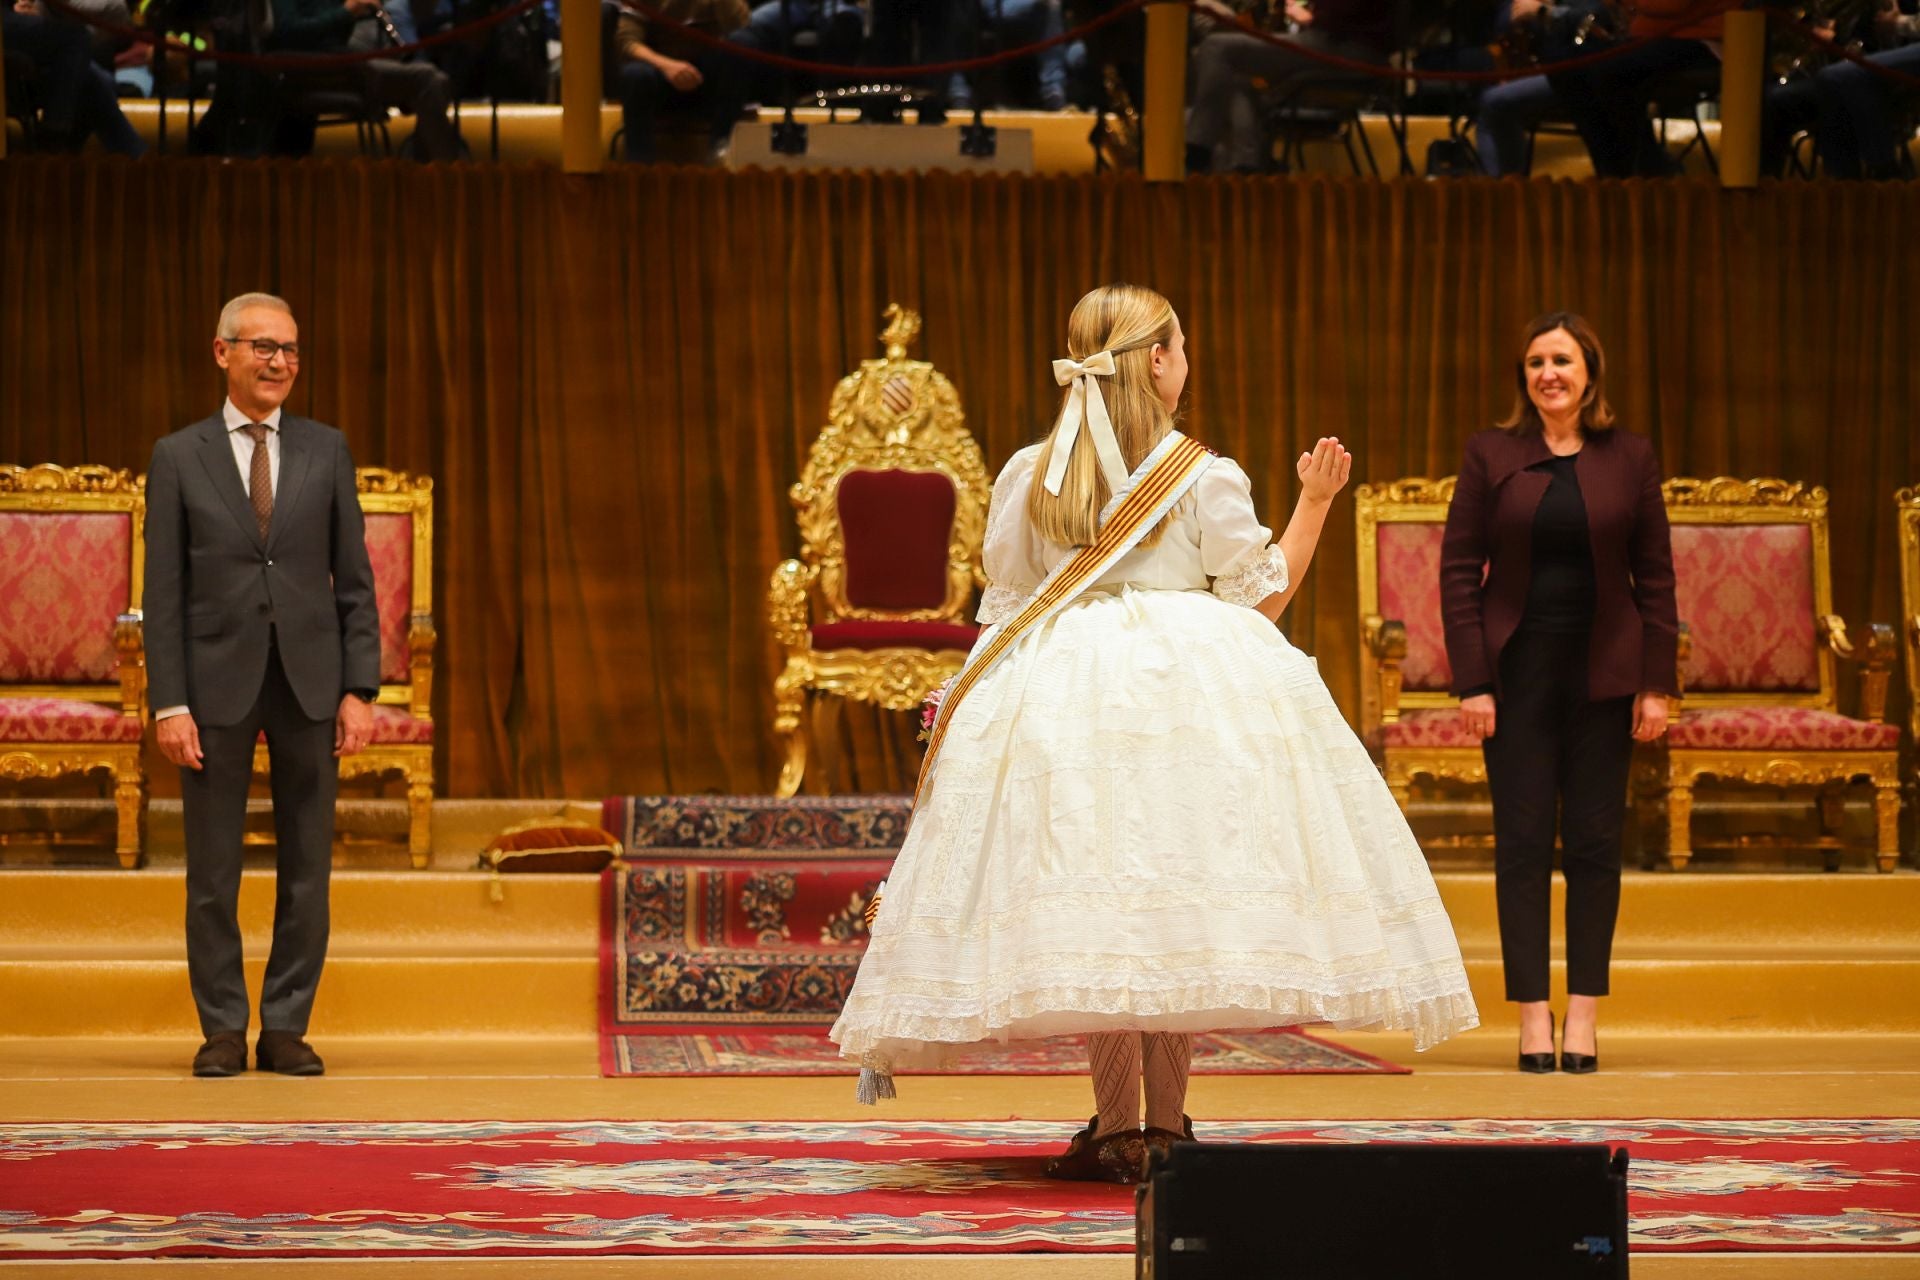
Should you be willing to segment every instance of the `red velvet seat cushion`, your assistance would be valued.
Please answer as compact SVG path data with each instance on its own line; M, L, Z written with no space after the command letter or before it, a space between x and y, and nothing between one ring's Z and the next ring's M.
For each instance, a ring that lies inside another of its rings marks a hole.
M373 707L373 732L370 745L430 745L434 740L434 726L432 721L414 718L405 708L376 703ZM264 744L266 738L263 732L258 740Z
M1390 749L1450 747L1480 747L1480 740L1469 733L1456 708L1403 711L1397 722L1380 726L1369 735L1371 744L1376 747L1383 744Z
M980 629L972 626L926 621L880 620L850 620L820 625L812 629L812 647L817 650L855 649L860 650L900 647L934 651L951 650L970 651Z
M0 743L68 743L105 742L138 743L143 737L143 723L140 718L122 714L118 707L71 699L0 697Z
M855 608L883 611L937 609L946 601L949 553L957 501L951 480L939 472L879 471L848 471L838 484L836 498L845 546L847 598Z
M1669 730L1669 745L1679 749L1856 750L1895 750L1901 733L1897 724L1877 724L1811 708L1781 707L1747 707L1685 711Z

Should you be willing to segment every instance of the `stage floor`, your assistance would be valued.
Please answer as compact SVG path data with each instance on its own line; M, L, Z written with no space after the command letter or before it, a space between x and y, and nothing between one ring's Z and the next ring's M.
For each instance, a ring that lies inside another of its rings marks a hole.
M1089 1112L1089 1086L1079 1077L910 1077L900 1080L901 1097L876 1112L855 1105L851 1078L603 1079L592 1035L545 1038L315 1038L330 1065L326 1078L300 1080L251 1073L233 1080L194 1080L184 1070L194 1044L163 1037L104 1039L0 1039L0 1121L624 1120L1043 1119L1060 1121L1062 1142ZM1594 1077L1524 1077L1512 1070L1512 1030L1501 1024L1414 1056L1404 1036L1341 1034L1342 1043L1414 1066L1412 1076L1196 1077L1188 1109L1202 1121L1248 1119L1867 1117L1912 1114L1920 1102L1920 1036L1603 1036L1603 1071ZM671 1280L898 1276L902 1258L813 1257L215 1262L167 1261L165 1275L321 1275L349 1271L356 1276L655 1276ZM1920 1277L1920 1258L1749 1255L1635 1255L1634 1273L1654 1277ZM1129 1257L1004 1256L912 1259L912 1271L939 1280L983 1277L1118 1280L1132 1274ZM123 1276L147 1273L138 1262L0 1264L0 1275Z

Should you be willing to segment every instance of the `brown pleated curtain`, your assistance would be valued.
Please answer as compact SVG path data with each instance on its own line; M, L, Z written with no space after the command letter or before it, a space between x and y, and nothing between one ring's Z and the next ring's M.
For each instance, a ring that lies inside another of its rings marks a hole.
M894 299L924 312L922 353L952 378L991 467L1046 429L1058 405L1049 372L1073 300L1095 283L1127 278L1172 296L1190 333L1190 431L1246 464L1268 523L1283 525L1295 494L1291 460L1317 435L1335 434L1358 452L1355 481L1451 473L1464 439L1508 407L1517 332L1533 313L1563 306L1589 315L1610 347L1609 387L1624 426L1653 436L1669 473L1772 475L1823 483L1832 491L1837 607L1854 626L1899 615L1891 490L1920 480L1919 186L1787 184L1732 195L1710 185L1227 179L1154 187L1131 178L1020 178L626 170L580 179L542 168L29 159L0 164L0 461L145 465L154 438L216 409L222 391L208 346L224 298L262 288L291 299L308 352L291 408L342 427L360 460L435 476L441 794L461 796L768 790L776 774L764 600L769 571L797 542L785 492L820 426L834 381L877 350L882 308ZM1286 625L1349 710L1356 703L1356 591L1351 506L1342 504ZM903 790L918 756L906 717L826 716L809 789Z

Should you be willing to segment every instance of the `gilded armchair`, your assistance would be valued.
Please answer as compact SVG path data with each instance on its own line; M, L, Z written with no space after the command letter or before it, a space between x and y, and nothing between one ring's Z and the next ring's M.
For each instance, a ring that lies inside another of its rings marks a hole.
M1461 722L1457 700L1448 692L1452 674L1446 650L1439 584L1441 541L1456 479L1413 478L1360 486L1355 490L1361 635L1361 732L1404 812L1415 781L1447 784L1484 798L1486 774L1482 747Z
M1891 627L1876 622L1856 645L1842 619L1833 613L1827 495L1823 488L1778 479L1669 479L1664 486L1672 536L1681 637L1680 659L1681 713L1670 725L1659 780L1665 789L1670 862L1679 869L1693 857L1691 821L1694 785L1701 780L1819 789L1826 847L1837 850L1845 786L1859 780L1873 785L1877 866L1891 872L1898 855L1898 727L1885 723L1887 691L1897 643ZM1860 717L1839 714L1836 688L1837 662L1860 664Z
M434 726L430 710L436 633L432 611L432 479L364 466L355 473L374 579L380 629L380 684L370 745L341 762L341 781L399 776L407 786L409 855L414 868L427 867L432 851L432 826ZM270 765L265 743L256 750L254 773L265 777Z
M1920 781L1920 485L1896 491L1898 541L1901 582L1901 634L1904 646L1905 666L1909 694L1910 745L1914 753L1916 777ZM1920 849L1920 838L1916 838L1916 847ZM1920 823L1920 814L1916 814L1916 823Z
M809 755L808 696L815 693L874 703L891 710L911 709L960 667L978 632L967 612L976 586L984 584L980 564L990 486L980 450L967 431L952 383L926 362L906 358L921 325L917 313L889 306L884 358L868 360L838 384L830 401L829 418L790 494L799 521L800 555L777 566L769 590L769 619L784 660L774 686L774 730L784 756L776 794L791 797L800 787Z
M0 779L15 781L100 772L112 775L117 816L116 852L123 867L140 864L146 793L142 754L147 697L140 606L144 566L145 483L124 469L0 466Z

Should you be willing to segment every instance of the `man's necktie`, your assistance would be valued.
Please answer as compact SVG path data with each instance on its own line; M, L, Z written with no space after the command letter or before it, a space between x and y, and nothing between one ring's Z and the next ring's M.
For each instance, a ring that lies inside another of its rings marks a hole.
M273 506L271 463L266 441L269 430L268 425L255 423L241 429L254 440L249 477L249 489L251 504L262 540L267 537Z

